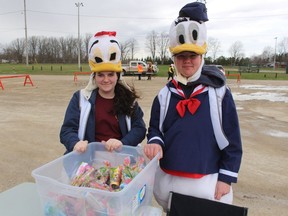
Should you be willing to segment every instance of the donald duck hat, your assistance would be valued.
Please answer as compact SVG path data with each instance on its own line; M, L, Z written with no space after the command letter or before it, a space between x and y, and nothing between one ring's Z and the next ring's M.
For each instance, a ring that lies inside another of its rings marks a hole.
M101 31L92 36L88 44L88 59L90 68L92 72L90 76L89 81L87 85L81 92L87 100L89 99L93 90L97 88L95 80L95 73L100 72L119 72L120 76L118 81L121 82L127 86L127 85L121 78L122 67L121 62L121 53L120 46L116 38L116 32L112 31Z
M88 44L88 59L90 68L92 72L122 72L121 59L121 53L120 46L116 38L116 32L114 31L101 31L92 36Z
M170 42L170 46L169 48L172 55L174 55L182 52L187 51L193 52L200 55L205 54L207 49L207 44L206 42L207 38L207 34L206 30L205 21L208 21L207 13L207 9L204 3L198 2L194 2L186 5L179 11L179 15L177 19L173 21L172 25L171 25L169 34Z

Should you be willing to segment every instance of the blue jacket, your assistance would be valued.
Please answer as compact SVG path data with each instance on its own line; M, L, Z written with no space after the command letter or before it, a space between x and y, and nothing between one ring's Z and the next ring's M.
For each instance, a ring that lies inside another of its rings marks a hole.
M227 90L222 102L222 127L229 142L228 146L222 150L219 149L215 136L211 120L208 90L195 97L202 102L196 113L193 115L187 110L183 118L180 117L176 109L176 105L183 98L173 91L171 91L171 97L166 116L162 126L163 134L159 129L159 120L160 106L158 96L154 99L151 111L151 116L147 135L148 143L157 143L161 145L163 150L163 157L160 161L160 167L167 170L201 174L210 174L219 173L218 179L226 183L237 182L238 172L240 167L242 155L242 147L238 117L234 101L231 92ZM199 84L215 87L216 88L224 85L225 79L215 71L203 67L202 74L200 78L195 83L191 83L186 86L186 90L190 91ZM167 85L170 89L175 87L170 81Z
M78 91L73 94L66 111L63 124L60 131L60 142L67 148L65 154L69 152L73 151L74 145L79 141L78 134L80 114L79 99L79 95L80 91ZM146 132L146 128L145 124L143 120L143 112L138 103L135 104L136 108L135 115L131 119L131 129L132 130L128 131L125 115L118 115L119 126L121 131L122 137L121 141L123 145L136 146L144 140ZM95 130L97 130L97 125L95 125L95 106L97 90L93 90L89 102L92 108L89 115L87 122L84 138L83 140L87 140L89 142L95 142Z

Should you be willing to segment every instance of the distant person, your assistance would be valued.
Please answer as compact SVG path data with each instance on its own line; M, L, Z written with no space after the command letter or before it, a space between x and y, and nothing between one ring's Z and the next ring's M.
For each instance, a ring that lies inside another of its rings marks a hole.
M168 76L167 81L169 81L171 77L171 80L173 79L174 75L174 64L170 64L170 65L168 69Z
M66 153L75 150L79 152L85 152L87 148L88 143L97 141L103 143L108 151L112 151L119 148L123 145L136 146L144 140L146 132L146 128L143 119L143 112L137 102L139 97L133 87L128 86L121 78L122 67L121 66L121 53L119 43L116 38L116 32L104 32L97 32L90 40L88 46L88 51L89 65L92 72L88 85L84 88L74 93L67 108L63 124L60 133L60 141L66 148Z
M137 67L138 71L138 80L141 80L141 78L143 71L143 67L141 63L138 63Z
M152 75L154 72L153 66L151 62L148 63L147 76L147 80L151 80Z
M175 66L175 76L159 93L153 101L147 137L147 143L144 147L145 154L151 159L159 153L160 157L159 167L156 171L154 187L154 196L158 203L167 211L170 191L182 194L231 204L233 199L232 183L236 183L241 162L242 154L242 146L237 111L231 92L225 85L225 76L218 69L204 66L204 55L207 50L207 42L205 21L208 21L205 4L198 2L194 2L184 6L179 13L179 17L172 23L169 34L170 42L170 50ZM218 95L223 97L219 102Z

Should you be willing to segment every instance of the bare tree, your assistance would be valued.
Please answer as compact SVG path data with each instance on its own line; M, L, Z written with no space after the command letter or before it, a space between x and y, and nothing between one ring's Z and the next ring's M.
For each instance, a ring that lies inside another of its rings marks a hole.
M38 49L39 37L35 36L33 36L28 39L28 44L29 58L32 63L37 63L37 59L36 57L38 54Z
M35 36L31 36L33 37L28 38L28 53L30 57L29 60L33 63L73 63L77 62L78 58L78 54L77 45L78 39L71 36L66 38L62 37L61 38L51 37ZM19 63L23 63L25 50L25 43L24 39L16 39L6 46L2 48L1 58L6 58L7 60L14 61ZM85 39L81 39L81 50L82 56L86 57L88 42L90 35L87 35Z
M217 38L209 37L208 40L207 54L209 52L211 53L212 61L214 62L216 60L218 53L218 52L222 51L220 50L221 48L221 43Z
M39 41L39 47L38 45L39 49L38 54L39 58L39 62L43 63L47 63L48 62L49 54L50 56L49 49L49 41L48 37L41 37Z
M163 65L166 57L166 56L169 44L169 35L166 33L162 32L158 38L158 39L157 43L160 57L161 62Z
M288 62L288 37L284 37L282 41L281 40L278 45L278 49L279 59L280 57L279 61L284 61Z
M25 49L25 39L23 38L20 39L19 38L15 39L15 40L11 42L10 49L11 54L12 54L17 62L21 63L23 62L23 58Z
M130 40L126 41L125 42L120 44L120 48L121 52L122 60L124 62L128 60L130 51L130 45L129 47L130 43Z
M52 63L59 63L60 59L60 52L61 52L59 40L57 38L53 37L51 37L50 40L51 57L51 58L49 62Z
M64 37L60 37L59 39L60 49L60 55L62 59L62 62L65 63L67 62L67 57L66 57L68 52L67 49L66 42L65 44L65 39Z
M60 45L61 55L64 63L70 63L77 62L78 52L77 48L78 40L77 38L74 38L70 36L70 37L65 38L61 37L59 41Z
M68 37L66 41L67 42L67 46L69 59L69 63L71 63L76 62L76 61L78 57L78 48L77 50L78 39L71 36L72 37Z
M263 51L261 55L262 62L261 62L262 64L265 63L263 64L267 63L272 62L274 57L274 51L272 47L270 46L266 46Z
M157 40L158 36L156 32L154 30L150 32L146 37L146 44L145 42L146 47L149 51L151 54L153 62L154 61L156 56Z
M134 59L134 56L136 52L137 48L137 42L135 38L131 38L129 41L129 50L131 54L131 59Z
M237 41L235 42L230 46L229 51L229 52L231 56L231 63L232 65L236 65L237 61L239 61L241 57L242 58L244 57L243 50L243 45L241 41Z
M261 65L263 62L261 55L254 55L250 57L251 63L258 65Z
M12 47L10 46L6 46L8 47L4 47L3 50L2 58L12 61L16 61L16 59L13 53Z
M88 45L89 41L93 34L86 34L83 40L84 46L85 51L84 49L84 55L80 55L83 56L82 59L86 59L84 60L88 61Z

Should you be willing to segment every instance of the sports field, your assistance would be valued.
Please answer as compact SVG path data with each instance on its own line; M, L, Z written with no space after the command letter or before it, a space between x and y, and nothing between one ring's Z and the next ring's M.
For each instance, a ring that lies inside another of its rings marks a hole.
M249 207L249 216L256 216L287 215L288 203L288 120L288 81L269 81L241 80L240 84L233 80L228 80L228 84L231 88L237 105L241 128L243 142L244 154L238 184L234 185L234 204ZM31 75L34 86L28 84L24 87L22 78L8 79L2 80L5 90L0 89L0 141L1 145L0 158L0 168L1 172L0 179L0 188L1 192L23 182L33 182L34 180L31 175L32 170L48 162L61 156L64 152L64 148L59 141L59 131L67 105L74 91L83 87L87 84L88 76L84 75L78 77L78 83L74 83L72 75L36 75ZM141 96L139 102L145 114L145 121L148 125L150 113L150 107L154 97L162 86L166 85L166 77L153 77L151 81L144 78L140 81L133 77L125 77L126 82L133 84Z

